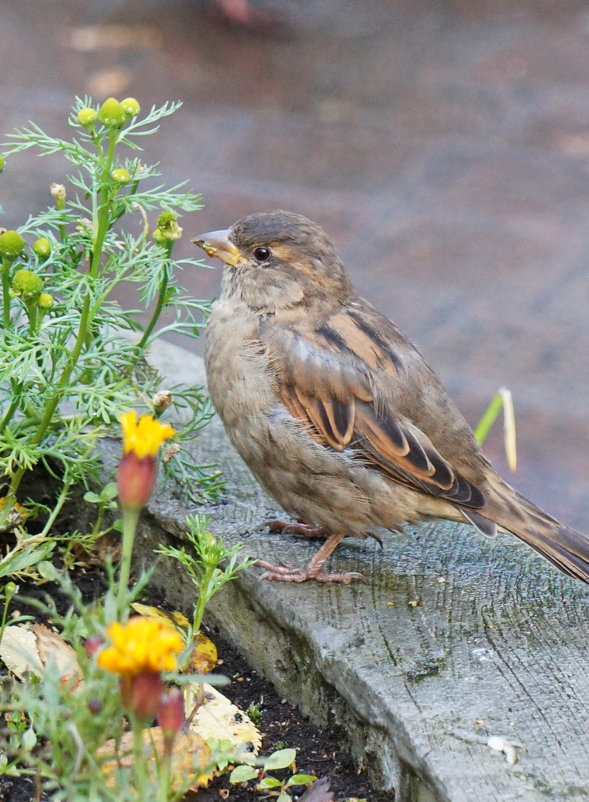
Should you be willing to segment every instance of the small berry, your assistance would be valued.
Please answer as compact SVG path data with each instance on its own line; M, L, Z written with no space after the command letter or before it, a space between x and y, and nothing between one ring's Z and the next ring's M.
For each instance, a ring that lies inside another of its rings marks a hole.
M111 97L103 102L98 113L98 120L107 127L115 128L122 127L127 118L124 110L120 102L114 98Z
M111 178L117 183L121 184L125 184L129 182L131 178L129 171L123 168L119 168L111 171Z
M138 115L140 111L140 105L135 98L130 97L121 101L121 105L125 113L128 118L133 117Z
M84 127L88 129L93 127L98 117L98 112L94 108L86 107L81 109L78 113L77 118L79 123Z
M34 242L32 246L33 250L38 257L45 259L50 255L51 251L51 245L50 240L46 237L40 237Z
M8 256L14 257L21 253L25 245L25 241L17 231L12 230L8 230L0 234L0 254Z

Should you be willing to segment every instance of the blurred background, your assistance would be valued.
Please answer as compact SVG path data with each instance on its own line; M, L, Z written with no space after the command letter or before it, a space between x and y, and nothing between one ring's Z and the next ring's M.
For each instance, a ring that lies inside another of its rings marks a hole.
M586 0L289 0L209 0L2 0L0 33L0 129L3 133L32 119L54 134L62 133L73 96L88 93L96 100L134 95L145 109L168 99L183 99L184 106L147 144L146 161L160 161L166 183L185 180L204 197L205 209L181 220L185 233L175 254L194 255L190 237L209 229L224 227L251 211L286 208L312 217L334 236L358 290L398 323L423 352L473 425L500 386L511 388L516 404L520 462L515 475L505 468L499 426L485 449L507 480L557 517L589 531L589 9ZM49 204L48 183L64 179L61 159L36 159L15 157L0 180L1 226L17 227L27 214ZM211 298L219 290L219 269L188 274L183 281L198 298Z

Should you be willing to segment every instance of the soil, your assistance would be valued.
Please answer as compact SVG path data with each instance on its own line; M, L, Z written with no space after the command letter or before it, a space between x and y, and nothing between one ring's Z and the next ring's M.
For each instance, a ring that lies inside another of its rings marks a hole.
M328 779L334 802L349 800L372 802L391 802L393 794L376 792L371 788L362 767L356 767L349 754L343 749L337 731L317 728L293 706L280 697L269 682L249 666L246 662L222 637L216 629L207 632L217 647L220 661L219 672L230 678L231 683L223 687L222 692L241 709L245 710L252 704L259 708L260 719L257 723L263 735L262 754L267 755L279 748L292 747L297 749L297 771ZM246 786L229 786L227 775L214 780L209 787L185 798L184 802L219 802L224 799L234 802L257 802L268 798ZM0 802L32 802L36 799L34 783L30 778L13 778L0 776ZM102 574L96 569L78 571L74 579L86 602L90 602L100 596L103 591ZM67 602L60 594L59 587L46 584L41 587L21 585L20 596L40 596L51 595L61 609L67 608ZM18 607L21 612L38 615L38 611L19 602ZM160 599L148 595L144 603L161 606ZM293 793L293 800L300 799L305 791L301 787L299 795ZM39 798L44 801L48 798L44 795Z

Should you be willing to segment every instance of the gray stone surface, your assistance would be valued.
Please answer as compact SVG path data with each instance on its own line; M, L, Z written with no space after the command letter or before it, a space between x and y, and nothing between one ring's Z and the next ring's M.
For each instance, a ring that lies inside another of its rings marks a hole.
M389 789L397 802L527 802L589 799L589 763L587 756L589 724L589 646L587 642L588 590L564 576L508 535L489 542L467 526L434 522L393 535L384 532L384 544L349 540L331 558L334 569L361 571L369 581L346 587L315 584L291 585L258 581L259 569L250 568L220 594L211 606L210 617L255 666L266 674L284 695L317 721L337 723L357 758L369 769L376 784ZM303 564L318 546L302 539L268 534L259 524L277 508L260 490L228 442L216 419L197 442L195 458L220 463L228 480L228 496L223 504L198 508L211 519L211 531L230 542L243 541L246 555ZM140 560L153 562L152 549L157 543L182 537L184 517L196 508L159 490L144 517L138 542ZM196 357L164 344L153 351L154 364L172 381L202 381L202 365ZM172 605L189 605L191 589L176 569L161 561L154 579ZM488 745L490 737L515 745L516 763Z

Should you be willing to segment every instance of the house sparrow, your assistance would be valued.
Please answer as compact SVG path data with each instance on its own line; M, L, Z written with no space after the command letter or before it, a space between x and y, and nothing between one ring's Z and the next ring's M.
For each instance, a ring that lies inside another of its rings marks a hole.
M312 578L326 582L348 582L361 575L324 572L325 561L345 536L366 537L376 525L393 531L405 523L435 517L469 522L487 536L494 536L497 526L519 537L568 574L589 583L589 538L562 524L522 497L499 477L481 451L467 423L419 352L394 325L354 291L331 239L319 226L299 215L285 211L251 214L225 230L203 234L192 241L225 263L221 293L213 305L206 331L205 362L210 396L232 442L263 488L290 514L310 525L298 530L327 538L306 567L275 566L259 559L268 579L299 582Z

